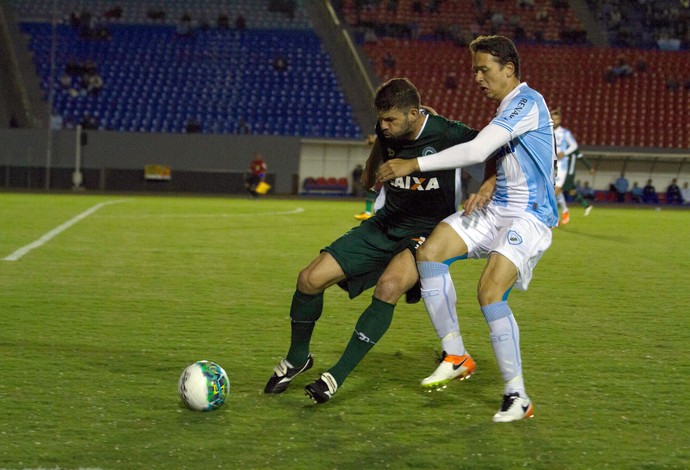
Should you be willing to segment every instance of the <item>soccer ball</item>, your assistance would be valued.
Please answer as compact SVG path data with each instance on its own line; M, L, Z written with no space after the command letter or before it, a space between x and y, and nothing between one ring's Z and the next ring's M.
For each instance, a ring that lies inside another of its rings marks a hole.
M229 379L223 368L217 364L210 361L202 360L194 363L185 368L178 382L178 389L180 397L184 403L189 409L197 411L211 411L220 408L225 402L228 396L230 385Z

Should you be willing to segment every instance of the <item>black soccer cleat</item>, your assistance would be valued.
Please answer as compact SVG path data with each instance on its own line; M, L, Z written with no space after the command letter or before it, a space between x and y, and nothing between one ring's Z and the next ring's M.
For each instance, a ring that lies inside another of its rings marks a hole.
M329 401L336 392L338 387L337 383L333 376L327 372L322 374L319 379L305 387L306 395L310 397L315 402L320 404Z
M281 360L275 368L273 374L265 386L264 393L277 394L281 393L287 389L291 381L299 374L311 368L314 362L311 354L309 354L306 363L300 367L294 367L285 359Z

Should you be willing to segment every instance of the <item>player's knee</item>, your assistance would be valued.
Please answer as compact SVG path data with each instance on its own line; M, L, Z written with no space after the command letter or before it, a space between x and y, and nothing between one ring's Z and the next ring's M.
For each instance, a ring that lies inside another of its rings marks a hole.
M305 294L310 295L315 295L323 291L323 287L319 281L314 275L312 271L308 269L304 269L299 273L297 283L297 290Z
M415 255L416 261L429 261L440 262L444 261L440 258L440 253L438 249L432 244L425 242L417 249Z
M497 285L491 282L480 280L477 289L477 299L480 306L484 306L499 302L503 300L504 290L499 289Z
M404 293L413 286L407 287L399 276L388 275L384 274L379 278L374 291L374 297L380 300L388 303L395 304Z

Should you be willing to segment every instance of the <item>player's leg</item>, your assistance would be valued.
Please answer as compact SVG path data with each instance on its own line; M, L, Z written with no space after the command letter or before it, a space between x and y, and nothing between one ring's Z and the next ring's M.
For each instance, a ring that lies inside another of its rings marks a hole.
M562 187L556 185L555 189L557 202L559 207L561 211L561 223L565 224L569 223L569 210Z
M343 270L330 253L324 251L300 272L290 308L291 328L291 339L290 346L287 356L276 367L264 390L265 393L280 393L284 391L295 376L311 368L314 362L309 352L310 342L316 321L320 318L323 307L323 293L325 289L345 278Z
M359 220L366 220L374 215L374 204L377 197L377 193L368 189L365 196L365 208L364 212L355 215L355 218Z
M468 250L465 242L449 223L442 222L436 227L431 235L417 251L417 265L421 280L422 296L429 317L442 344L443 353L440 364L430 376L422 380L422 386L430 389L443 387L452 380L468 378L474 371L475 365L465 348L460 331L456 309L456 294L453 282L449 272L449 266L454 260L465 258ZM459 223L460 213L446 220L453 219Z
M383 336L391 324L395 305L400 297L415 285L418 279L414 256L410 250L405 249L394 257L389 263L377 282L371 304L366 308L357 321L352 337L338 362L325 373L315 382L306 387L307 394L318 403L328 401L358 364Z
M478 285L478 299L480 307L489 327L491 340L497 362L504 380L504 392L502 406L492 419L496 422L508 422L531 417L533 413L533 406L525 390L520 349L520 331L514 316L507 302L508 294L514 286L521 290L526 290L532 276L533 269L552 241L552 229L534 219L522 218L505 219L509 224L502 227L491 246L488 260Z
M533 407L526 393L522 371L519 329L512 312L507 303L507 294L517 280L518 275L516 266L506 257L498 253L492 253L480 278L478 289L478 297L482 312L489 327L491 340L498 366L505 383L504 389L503 402L500 409L494 416L493 420L497 422L506 422L531 417L533 413Z
M587 216L591 213L592 207L590 203L579 194L577 190L577 186L575 182L575 172L573 169L567 176L564 184L562 187L562 191L567 193L577 202L584 208L584 215Z

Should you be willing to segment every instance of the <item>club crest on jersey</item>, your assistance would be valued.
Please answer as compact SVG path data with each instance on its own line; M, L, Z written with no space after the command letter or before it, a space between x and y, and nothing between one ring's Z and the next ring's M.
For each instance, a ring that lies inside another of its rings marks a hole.
M399 177L390 181L391 186L401 189L420 191L439 189L440 186L437 177L428 178L407 176L405 177Z
M515 231L511 229L508 233L508 240L509 244L514 245L518 245L522 243L523 241L522 237Z

